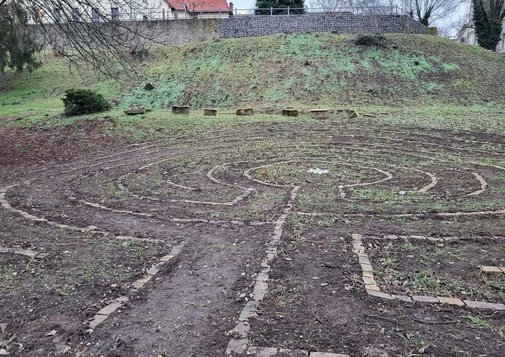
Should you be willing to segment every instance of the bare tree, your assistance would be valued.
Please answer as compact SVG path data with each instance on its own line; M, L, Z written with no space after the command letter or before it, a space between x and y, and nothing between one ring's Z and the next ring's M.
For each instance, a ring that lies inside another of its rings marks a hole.
M404 13L407 13L423 24L427 26L431 25L435 21L453 14L464 1L465 0L399 0L398 5Z
M350 0L314 0L309 4L315 9L321 10L324 12L330 13L337 12L350 11L352 8Z
M326 12L351 12L355 14L370 15L383 15L398 14L400 7L399 5L401 0L314 0L310 3L311 7Z
M32 34L36 41L73 60L82 60L95 69L108 75L116 75L118 64L129 66L131 55L144 45L155 40L150 31L149 36L138 23L121 20L148 19L160 9L153 0L147 3L142 0L112 0L108 1L84 0L0 0L0 6L15 5L24 9L30 18Z

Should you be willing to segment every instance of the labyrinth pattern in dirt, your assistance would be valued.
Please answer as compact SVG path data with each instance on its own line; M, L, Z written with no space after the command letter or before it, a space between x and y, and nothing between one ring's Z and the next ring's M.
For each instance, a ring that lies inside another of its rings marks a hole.
M92 355L117 349L123 355L149 355L167 348L167 356L249 354L285 356L317 355L314 351L362 356L370 347L362 336L335 332L330 316L324 319L331 324L318 326L318 334L305 333L299 341L286 337L261 319L274 311L277 275L293 261L284 254L295 246L298 253L308 244L314 247L326 239L338 238L336 255L345 255L346 262L333 271L350 270L331 290L334 297L344 294L365 302L371 310L385 303L390 310L405 309L405 301L384 302L377 296L366 295L364 285L348 289L363 272L353 251L351 233L379 238L394 235L434 237L441 240L452 237L502 248L505 207L505 144L500 136L381 126L357 122L301 121L300 123L250 124L168 142L163 140L126 146L81 157L70 162L41 165L13 175L12 182L2 182L0 197L4 217L9 216L38 229L51 229L120 243L131 242L152 247L149 263L125 281L117 281L126 287L76 314L82 321L78 334L68 339L73 348ZM491 310L499 326L504 324L502 287L485 295L496 308ZM503 254L492 255L477 249L472 258L481 266L505 266ZM436 355L445 355L449 348L443 332L437 337L432 324L422 333L431 336ZM480 332L489 349L489 355L500 355L504 343L493 344L495 334ZM51 246L39 260L58 258L64 248ZM480 308L443 306L458 316ZM402 343L393 339L382 343L383 350L401 349ZM426 312L431 301L410 302L413 310ZM7 245L2 253L13 259L24 259ZM306 228L321 226L322 237L308 234ZM435 291L412 291L417 295L437 296ZM319 281L313 288L321 289L329 284ZM305 259L316 259L312 254L308 248ZM451 333L465 335L466 329L462 328ZM435 320L448 311L433 313ZM467 299L454 291L453 298ZM17 246L14 233L9 243ZM333 338L320 338L325 333ZM306 280L316 280L308 274Z

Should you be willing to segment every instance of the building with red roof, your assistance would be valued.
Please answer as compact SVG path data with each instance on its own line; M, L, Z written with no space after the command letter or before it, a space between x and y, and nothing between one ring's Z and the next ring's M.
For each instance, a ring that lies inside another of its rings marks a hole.
M206 18L227 18L233 14L233 3L229 3L225 0L164 0L162 7L162 15L163 19L183 19Z

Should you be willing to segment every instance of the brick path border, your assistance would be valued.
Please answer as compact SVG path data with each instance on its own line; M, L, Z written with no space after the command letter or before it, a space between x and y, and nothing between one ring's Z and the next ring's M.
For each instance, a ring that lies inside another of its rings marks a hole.
M469 308L505 311L505 304L501 303L493 303L469 300L463 300L458 298L435 296L413 295L400 295L390 294L382 291L375 281L373 268L366 252L362 241L363 236L359 234L352 234L352 241L353 251L356 255L360 264L362 272L362 280L368 295L379 298L391 300L397 300L407 302L432 303L435 304L447 304L457 306L464 306ZM403 236L390 235L382 237L384 239L397 239ZM409 237L418 237L416 239L426 239L430 241L434 240L424 236L406 236ZM433 238L438 240L439 238Z

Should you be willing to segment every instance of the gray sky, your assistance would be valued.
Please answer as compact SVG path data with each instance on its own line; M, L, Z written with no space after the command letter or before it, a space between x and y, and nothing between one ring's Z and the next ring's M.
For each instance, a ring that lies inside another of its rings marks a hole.
M240 9L247 9L251 8L255 6L256 0L231 0L231 2L233 2L235 8Z

